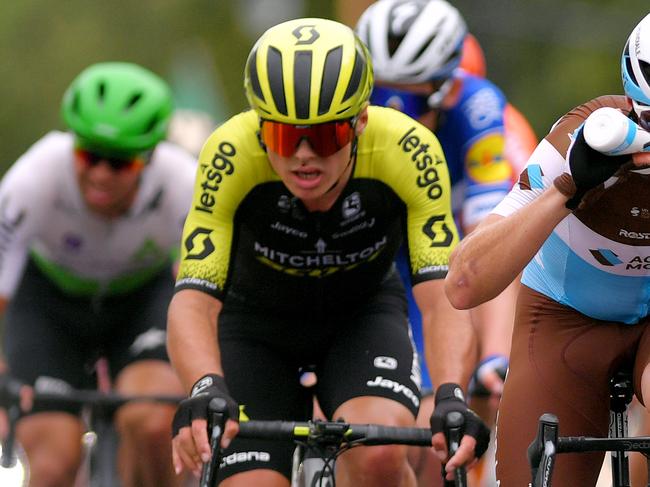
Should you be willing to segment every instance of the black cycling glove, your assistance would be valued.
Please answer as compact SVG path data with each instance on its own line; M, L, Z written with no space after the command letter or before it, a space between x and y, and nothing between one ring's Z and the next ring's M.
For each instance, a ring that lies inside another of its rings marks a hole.
M590 147L585 140L583 126L578 132L568 155L571 175L564 173L555 179L554 184L562 194L570 197L565 206L573 211L579 206L587 192L601 184L614 175L619 168L630 159L630 155L608 156Z
M239 420L239 408L237 403L230 395L226 386L224 378L216 374L207 374L196 382L193 387L189 398L181 401L173 419L172 426L172 437L176 436L181 428L190 426L192 421L196 419L207 419L208 415L208 406L211 400L217 398L222 399L225 403L224 413L226 419Z
M462 414L464 418L463 434L476 438L475 455L476 458L480 458L486 451L490 440L490 430L480 418L466 404L462 390L459 385L452 383L446 383L439 386L436 391L435 398L435 408L430 420L431 428L433 435L441 431L447 436L447 428L445 422L448 413L453 412L458 412Z
M0 374L0 408L8 409L10 407L15 404L20 404L21 389L25 384L6 373L3 374Z

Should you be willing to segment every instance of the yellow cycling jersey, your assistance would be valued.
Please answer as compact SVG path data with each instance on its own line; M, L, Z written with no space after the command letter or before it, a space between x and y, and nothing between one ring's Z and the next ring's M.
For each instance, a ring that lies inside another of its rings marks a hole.
M446 276L450 252L459 239L452 215L448 169L440 145L433 133L417 122L396 110L370 106L367 126L358 140L358 149L352 175L335 204L327 212L308 212L299 199L293 196L274 172L258 139L259 117L251 110L235 116L218 128L206 141L200 156L193 201L185 224L177 289L199 289L223 301L227 293L270 308L319 302L324 306L353 302L361 295L373 292L392 270L395 255L403 240L407 239L413 284Z

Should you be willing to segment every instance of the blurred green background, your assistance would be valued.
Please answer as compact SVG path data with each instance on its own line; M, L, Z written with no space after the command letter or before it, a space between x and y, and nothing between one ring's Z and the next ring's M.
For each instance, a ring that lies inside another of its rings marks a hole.
M87 65L99 61L122 60L140 63L167 78L173 86L179 107L201 109L220 121L246 107L241 85L245 58L255 38L268 26L289 18L312 16L335 18L352 24L370 0L110 0L106 1L76 0L57 1L22 0L0 2L0 90L2 97L0 112L1 173L38 138L53 128L62 128L59 116L59 104L63 92L73 78ZM503 88L510 100L526 114L541 137L557 117L578 103L600 94L621 92L619 60L621 49L631 29L650 9L648 0L544 0L452 0L463 13L471 30L483 45L488 62L488 76Z

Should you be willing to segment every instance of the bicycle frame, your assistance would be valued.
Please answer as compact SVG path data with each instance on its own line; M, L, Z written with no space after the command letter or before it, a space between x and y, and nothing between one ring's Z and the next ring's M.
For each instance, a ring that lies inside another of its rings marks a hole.
M608 438L598 438L581 436L559 437L559 421L555 415L548 413L543 414L539 420L537 434L527 451L532 477L531 487L550 487L555 460L555 455L561 453L612 452L611 459L612 483L613 487L626 487L630 486L629 473L628 452L640 452L648 455L650 451L650 437L628 437L627 407L633 396L633 390L631 382L631 374L627 372L619 372L610 381L610 421ZM649 466L648 464L650 480L650 463Z
M562 437L558 436L558 420L556 416L547 413L540 416L538 435L529 448L528 455L533 475L532 487L550 487L553 468L556 455L562 453L578 453L612 451L617 452L639 452L650 455L650 436L610 438L602 438L579 436ZM613 470L614 487L622 487L630 484L627 475L618 477Z

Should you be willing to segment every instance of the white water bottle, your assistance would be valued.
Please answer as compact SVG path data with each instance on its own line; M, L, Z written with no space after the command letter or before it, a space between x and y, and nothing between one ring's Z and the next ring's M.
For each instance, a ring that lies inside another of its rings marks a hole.
M584 123L584 134L587 144L592 148L606 155L612 156L642 152L650 152L650 133L642 128L618 110L611 107L602 107L591 113Z

